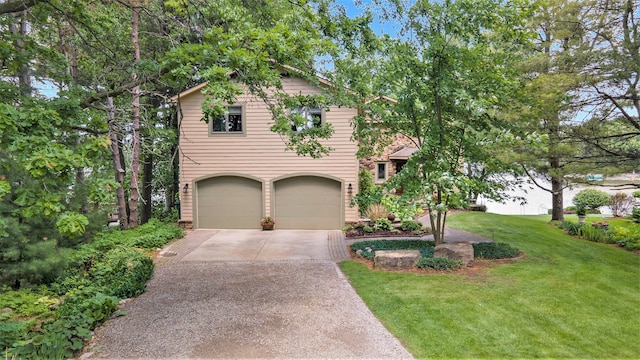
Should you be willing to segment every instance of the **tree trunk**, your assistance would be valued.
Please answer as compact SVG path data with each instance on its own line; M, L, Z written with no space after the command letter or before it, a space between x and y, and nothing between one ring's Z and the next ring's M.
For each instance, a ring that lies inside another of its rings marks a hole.
M122 165L121 158L121 154L118 137L115 116L113 101L112 97L107 97L106 102L108 122L109 136L111 143L112 160L114 165L115 180L118 185L116 192L118 208L118 215L121 226L126 230L128 226L127 208L124 190L124 179L125 171Z
M151 152L145 158L143 170L143 204L141 220L141 224L145 224L151 219L152 215L152 189L153 155Z
M138 223L139 212L138 208L139 196L140 138L140 86L135 86L132 91L133 95L132 104L132 124L133 128L132 139L132 152L131 175L130 197L129 206L130 210L129 227L133 228L137 227ZM140 59L140 49L138 37L139 8L134 7L132 18L132 42L134 46L134 67ZM137 81L137 74L134 68L132 75L132 79Z
M179 143L175 143L174 144L171 149L172 157L172 164L171 168L172 172L172 182L168 186L166 190L166 212L170 214L175 207L175 198L179 191ZM176 114L171 117L169 126L174 129L178 132L180 131L179 126L180 122L179 115L176 111ZM179 136L177 141L179 142Z
M552 219L550 220L564 221L563 191L563 181L562 177L551 177L552 191Z
M17 51L22 54L25 52L25 39L27 36L28 28L28 24L26 20L26 9L19 14L15 16L15 22L11 20L8 26L11 33L16 36L16 40L14 41L14 45ZM22 61L18 68L18 75L17 73L20 95L27 97L31 97L32 93L31 80L31 73L28 62Z

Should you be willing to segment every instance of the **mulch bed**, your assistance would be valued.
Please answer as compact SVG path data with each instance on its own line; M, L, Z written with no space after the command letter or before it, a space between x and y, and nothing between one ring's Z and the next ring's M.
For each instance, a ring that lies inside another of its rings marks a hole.
M370 233L364 232L363 228L353 228L345 231L345 237L349 239L365 238L372 238L391 237L416 238L431 234L425 231L426 232L417 233L414 231L405 231L400 229L396 229L392 231L375 231Z
M476 277L484 275L484 271L502 264L510 264L522 259L526 258L526 255L522 254L514 258L502 259L474 259L473 266L469 267L464 267L457 270L438 270L419 268L404 270L389 271L389 272L406 273L411 273L427 275L442 274L459 274L471 277ZM363 257L356 256L349 245L348 250L352 260L366 265L369 270L374 270L374 261Z

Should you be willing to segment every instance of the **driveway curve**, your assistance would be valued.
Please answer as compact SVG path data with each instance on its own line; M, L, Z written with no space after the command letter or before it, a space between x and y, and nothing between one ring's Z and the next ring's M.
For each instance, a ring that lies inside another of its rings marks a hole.
M288 258L277 248L287 248L287 241L279 240L271 244L259 233L253 240L264 243L254 249L271 249L250 260L207 260L206 253L215 254L217 249L236 249L232 236L220 241L225 230L205 232L198 230L166 249L145 293L124 305L125 316L112 319L95 332L94 340L84 358L137 359L208 359L241 358L290 359L294 358L355 359L404 359L412 357L372 314L350 285L334 261L328 258L337 253L330 248L336 239L326 232L324 239L307 243L302 248L321 247L320 258ZM301 234L281 234L290 241L304 241ZM295 255L301 247L291 246ZM318 233L309 233L306 237L315 237Z

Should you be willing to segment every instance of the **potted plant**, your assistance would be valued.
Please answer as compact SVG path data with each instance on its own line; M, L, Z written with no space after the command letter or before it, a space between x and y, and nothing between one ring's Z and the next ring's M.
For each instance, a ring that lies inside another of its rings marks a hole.
M261 219L260 224L261 225L263 230L273 230L274 225L275 223L271 217L270 216L266 216Z
M584 222L585 224L586 214L586 210L584 206L578 206L576 212L577 216L578 214L579 223L583 224Z

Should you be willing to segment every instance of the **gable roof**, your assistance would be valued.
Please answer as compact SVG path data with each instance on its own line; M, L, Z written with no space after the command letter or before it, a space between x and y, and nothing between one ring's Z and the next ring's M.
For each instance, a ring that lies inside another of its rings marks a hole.
M179 98L188 96L194 93L199 91L206 86L209 82L204 82L200 84L186 90L185 90L169 99L170 102L177 102ZM394 99L387 96L376 96L365 101L365 104L375 101L380 100L384 100L396 104L397 100ZM316 74L316 77L319 84L326 87L333 87L333 84L327 79L321 76ZM288 70L295 73L300 73L301 71L294 67L287 65L279 65L284 70ZM286 71L283 75L290 75Z

